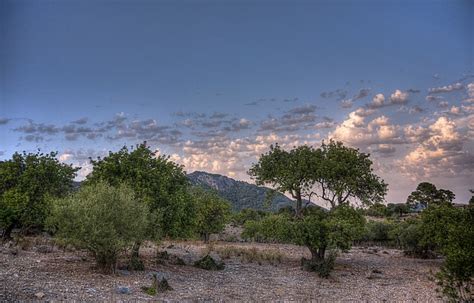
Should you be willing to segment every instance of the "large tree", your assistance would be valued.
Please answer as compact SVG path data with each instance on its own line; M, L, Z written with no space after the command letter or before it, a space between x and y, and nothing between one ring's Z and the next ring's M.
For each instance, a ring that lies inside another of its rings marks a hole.
M305 196L307 197L315 181L313 176L317 168L317 158L320 151L305 145L296 147L289 151L283 149L277 144L270 146L270 150L267 154L262 154L258 162L251 167L248 174L256 180L257 185L270 185L277 191L284 193L289 193L296 201L295 209L296 211L296 216L300 216L302 207L302 201Z
M356 149L344 146L341 142L331 141L327 144L323 143L321 147L316 149L305 145L296 147L289 151L282 150L279 145L271 146L269 152L262 155L258 162L251 167L249 174L256 179L257 184L263 185L268 184L281 193L288 193L296 199L296 209L294 218L283 213L265 218L259 222L246 222L246 234L255 237L261 237L308 246L312 256L308 267L323 273L325 268L330 268L331 259L326 260L326 250L332 248L347 249L350 245L352 239L356 237L364 222L363 218L353 209L350 202L359 202L366 205L376 202L382 202L388 186L378 176L373 173L372 162L367 154L362 153ZM302 209L302 200L304 196L311 200L312 195L330 203L330 211L324 211L314 207Z
M346 204L350 202L360 202L364 205L383 202L387 191L387 184L373 172L372 162L369 154L363 153L357 149L345 146L342 142L338 142L331 140L327 144L323 142L321 148L321 155L316 154L315 158L318 162L317 169L314 173L315 181L314 194L329 203L332 209L338 205Z
M108 156L96 160L90 159L93 166L92 173L87 176L86 183L95 183L103 180L114 186L125 183L131 186L139 200L147 206L150 211L150 226L148 232L150 238L162 237L183 238L190 237L194 233L195 220L194 216L195 210L193 201L188 192L188 181L182 167L170 160L168 156L155 154L144 142L131 149L124 147L116 152L109 152ZM132 256L132 267L140 268L141 266L138 260L139 242L133 248ZM133 265L137 261L137 266Z
M437 189L435 185L428 182L423 182L418 184L416 190L411 193L408 197L406 203L412 206L419 204L423 205L424 207L428 207L432 205L451 204L455 197L455 195L452 191L443 189Z
M56 157L57 153L53 152L46 154L40 152L34 153L15 153L10 160L0 162L0 227L3 231L2 238L6 239L11 237L11 232L15 227L19 227L23 230L36 227L42 227L49 210L48 197L58 197L66 195L72 188L74 179L79 168L74 168L70 165L60 163Z
M368 154L362 153L357 149L344 146L341 142L331 141L327 144L323 142L320 148L316 149L310 146L303 145L287 151L283 150L278 144L270 146L270 151L262 155L257 163L253 165L249 171L250 176L254 178L259 185L269 185L281 193L289 193L296 201L296 216L300 216L303 198L311 199L313 197L317 197L329 203L332 209L338 205L347 204L351 201L367 204L382 202L387 190L387 185L378 176L373 173L372 163Z

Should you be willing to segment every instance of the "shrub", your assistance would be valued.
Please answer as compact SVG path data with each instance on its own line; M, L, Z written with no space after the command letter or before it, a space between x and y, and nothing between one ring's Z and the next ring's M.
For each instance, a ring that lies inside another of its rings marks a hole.
M137 202L132 189L125 185L114 187L102 182L93 185L85 186L76 193L68 197L54 201L51 216L48 220L48 225L58 238L64 242L80 248L86 249L92 253L99 267L106 272L115 271L117 260L119 253L130 247L136 241L141 241L144 237L145 230L148 224L147 219L148 210L143 203Z
M385 221L369 221L365 226L363 234L359 240L364 241L372 242L376 242L382 244L388 244L393 241L392 231L396 225Z
M200 260L196 261L194 265L195 267L207 270L223 270L225 266L226 265L222 262L217 261L208 254L201 258Z

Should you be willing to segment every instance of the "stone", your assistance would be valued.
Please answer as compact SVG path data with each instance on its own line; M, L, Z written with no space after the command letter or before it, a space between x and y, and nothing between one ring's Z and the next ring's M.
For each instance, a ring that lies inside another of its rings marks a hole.
M123 286L119 286L118 288L117 286L116 292L119 294L131 294L131 291L129 287Z
M45 297L45 293L43 292L37 292L36 294L35 292L35 297L39 299L43 299L41 298Z

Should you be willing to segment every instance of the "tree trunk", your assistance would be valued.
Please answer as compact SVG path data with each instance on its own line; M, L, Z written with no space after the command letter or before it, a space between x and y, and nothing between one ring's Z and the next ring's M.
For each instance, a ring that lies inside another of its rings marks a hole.
M320 247L322 248L314 249L310 249L311 255L311 259L312 263L318 263L324 261L325 255L326 247Z
M141 244L141 242L135 242L132 248L131 256L129 264L129 269L134 270L144 270L144 265L139 255L139 251Z
M295 216L297 217L301 217L302 201L301 193L298 189L296 192L296 201Z
M202 233L201 237L204 242L205 243L209 243L210 236L209 233Z
M3 231L2 236L2 240L5 241L11 240L12 239L11 234L16 225L16 222L15 222L11 224L4 230Z

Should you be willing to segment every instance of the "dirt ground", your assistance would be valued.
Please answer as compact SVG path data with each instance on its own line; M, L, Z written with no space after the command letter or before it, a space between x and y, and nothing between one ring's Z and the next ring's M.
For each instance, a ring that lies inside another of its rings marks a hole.
M441 260L422 260L405 257L399 250L369 247L354 247L350 252L339 255L336 262L336 268L329 279L321 279L314 273L304 271L300 269L300 260L302 256L309 257L309 252L305 248L289 245L217 242L212 249L216 251L254 248L260 252L272 252L281 256L281 262L254 261L244 260L236 255L222 260L227 264L223 271L208 271L190 266L193 262L203 256L208 247L199 242L167 242L157 248L161 251L166 250L170 255L182 258L188 265L175 265L170 262L157 262L156 255L157 247L151 244L142 249L141 254L145 260L147 270L140 272L120 270L115 275L104 275L94 268L94 261L87 253L80 251L63 251L48 244L35 244L21 248L4 246L0 248L0 302L31 301L53 302L62 301L86 301L91 302L104 301L127 302L145 301L166 302L220 302L243 301L250 302L289 301L336 302L352 301L363 302L436 302L441 300L435 291L436 285L431 276L440 267ZM161 277L166 277L174 290L151 296L144 293L141 288L150 285L152 273L156 273Z

